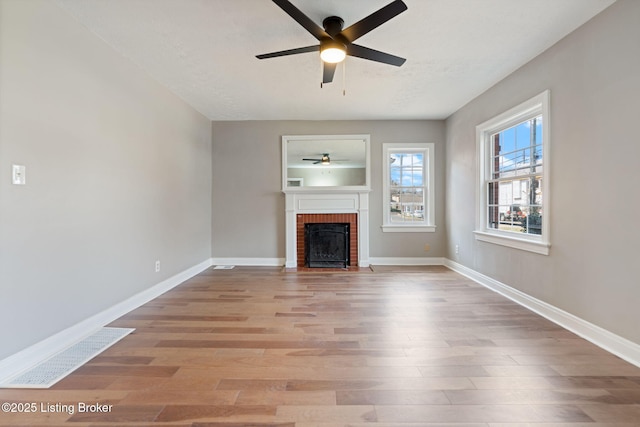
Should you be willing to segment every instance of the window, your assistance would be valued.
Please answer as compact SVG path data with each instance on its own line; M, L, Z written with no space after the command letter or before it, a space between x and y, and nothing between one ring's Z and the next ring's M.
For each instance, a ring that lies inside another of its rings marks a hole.
M506 112L478 126L477 135L479 170L477 209L476 239L548 255L550 246L548 218L549 212L549 91L545 92Z
M384 212L382 228L384 232L435 232L434 209L434 193L433 189L434 175L434 143L417 143L415 144L383 144L383 206Z

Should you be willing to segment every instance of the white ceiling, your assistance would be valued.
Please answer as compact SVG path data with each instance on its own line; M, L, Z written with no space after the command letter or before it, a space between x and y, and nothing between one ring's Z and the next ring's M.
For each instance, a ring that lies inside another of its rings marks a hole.
M546 49L611 4L615 0L405 0L408 10L359 39L358 44L408 59L401 68L350 57L346 61L345 82L341 65L337 69L333 83L320 88L321 63L317 52L263 60L254 58L257 54L317 44L317 40L270 0L55 0L64 8L97 35L211 120L273 120L296 119L328 120L365 119L443 119ZM293 4L319 25L325 17L336 14L345 20L345 28L387 4L392 0L290 0Z

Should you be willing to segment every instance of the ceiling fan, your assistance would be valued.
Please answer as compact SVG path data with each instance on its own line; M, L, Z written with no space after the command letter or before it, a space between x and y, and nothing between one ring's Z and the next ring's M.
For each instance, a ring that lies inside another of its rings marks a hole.
M332 161L330 157L328 153L322 153L322 157L319 159L304 158L301 160L306 161L311 161L315 162L312 164L320 164L327 165L331 164ZM334 162L338 162L345 161L347 160L333 160Z
M352 43L357 39L408 9L406 5L402 0L396 0L343 30L344 21L340 17L334 16L327 17L323 21L323 29L287 0L272 0L283 10L317 39L321 44L263 54L255 56L259 59L263 59L319 51L323 64L323 83L332 83L337 64L343 60L347 55L396 66L401 66L407 59Z

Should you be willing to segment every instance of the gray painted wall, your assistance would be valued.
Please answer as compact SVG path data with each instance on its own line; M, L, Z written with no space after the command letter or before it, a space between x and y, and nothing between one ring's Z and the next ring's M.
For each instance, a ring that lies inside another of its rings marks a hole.
M210 258L211 250L211 122L181 101L49 1L4 1L0 2L0 323L0 360L85 319L173 275ZM27 186L10 184L12 163L26 165ZM155 260L161 260L161 273L154 273Z
M370 195L370 257L440 257L445 255L444 213L445 165L445 125L442 121L247 121L243 122L213 122L213 167L214 171L212 233L213 257L285 258L285 202L281 187L281 135L350 134L371 134L372 191ZM436 206L436 223L439 227L435 233L383 233L380 228L382 223L382 143L435 142ZM424 244L429 244L431 248L429 252L424 251Z
M628 339L640 344L640 259L638 215L640 211L638 117L640 113L640 2L633 0L621 0L447 119L446 216L449 258ZM475 126L546 89L551 90L551 254L544 256L475 241L473 236L476 175L476 155ZM461 252L456 256L453 248L458 244Z

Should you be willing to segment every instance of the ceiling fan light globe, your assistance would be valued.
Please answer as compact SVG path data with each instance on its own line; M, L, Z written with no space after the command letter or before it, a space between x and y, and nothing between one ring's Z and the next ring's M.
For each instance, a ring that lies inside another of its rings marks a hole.
M321 44L320 55L323 62L330 63L338 63L344 60L346 56L346 47L345 45L334 40L326 40Z

